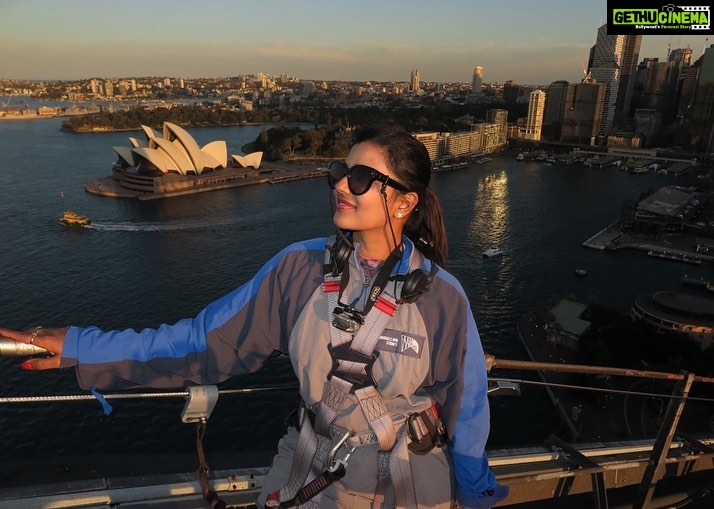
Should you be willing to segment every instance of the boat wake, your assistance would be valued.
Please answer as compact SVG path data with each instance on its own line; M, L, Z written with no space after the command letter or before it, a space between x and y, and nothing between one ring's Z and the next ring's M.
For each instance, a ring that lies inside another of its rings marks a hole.
M174 231L195 230L220 227L234 226L241 221L237 219L222 221L211 220L193 221L157 222L144 222L140 223L134 222L93 222L87 225L83 225L83 228L109 232L139 232Z

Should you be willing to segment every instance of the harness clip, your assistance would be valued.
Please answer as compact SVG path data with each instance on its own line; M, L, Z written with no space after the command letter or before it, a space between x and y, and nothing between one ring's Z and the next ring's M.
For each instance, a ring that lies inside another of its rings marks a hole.
M331 450L328 457L330 464L326 470L336 478L342 478L346 473L347 461L356 448L347 445L347 441L352 436L352 432L347 431ZM343 445L348 452L342 459L336 459L337 454Z

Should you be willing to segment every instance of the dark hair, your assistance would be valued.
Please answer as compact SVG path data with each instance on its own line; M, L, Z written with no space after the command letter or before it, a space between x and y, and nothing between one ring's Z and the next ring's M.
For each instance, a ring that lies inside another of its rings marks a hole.
M398 181L410 190L417 193L419 200L417 207L412 211L405 228L405 233L425 256L443 267L447 264L447 236L441 207L438 199L429 187L432 164L426 147L411 134L400 128L388 127L386 128L363 128L357 131L354 138L354 143L370 142L383 149L387 165Z

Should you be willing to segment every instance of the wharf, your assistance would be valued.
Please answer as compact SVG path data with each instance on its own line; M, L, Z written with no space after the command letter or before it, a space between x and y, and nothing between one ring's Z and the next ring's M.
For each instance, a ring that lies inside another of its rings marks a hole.
M617 220L582 243L584 247L601 250L635 249L644 251L650 256L681 262L696 264L704 262L714 262L714 256L697 251L695 239L682 233L675 235L661 237L652 235L623 232L620 226L621 221Z
M605 228L588 239L583 244L583 246L595 249L602 250L606 249L615 241L623 235L619 227L619 221L617 220Z

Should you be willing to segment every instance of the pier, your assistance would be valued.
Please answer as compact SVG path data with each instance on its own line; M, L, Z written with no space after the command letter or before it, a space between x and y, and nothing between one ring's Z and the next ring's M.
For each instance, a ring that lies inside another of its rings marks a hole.
M681 262L699 265L703 262L714 262L714 256L698 251L696 243L693 238L688 239L686 235L680 235L670 240L666 237L623 232L620 225L620 220L612 223L585 241L581 245L593 249L604 250L633 249L644 251L650 256Z

